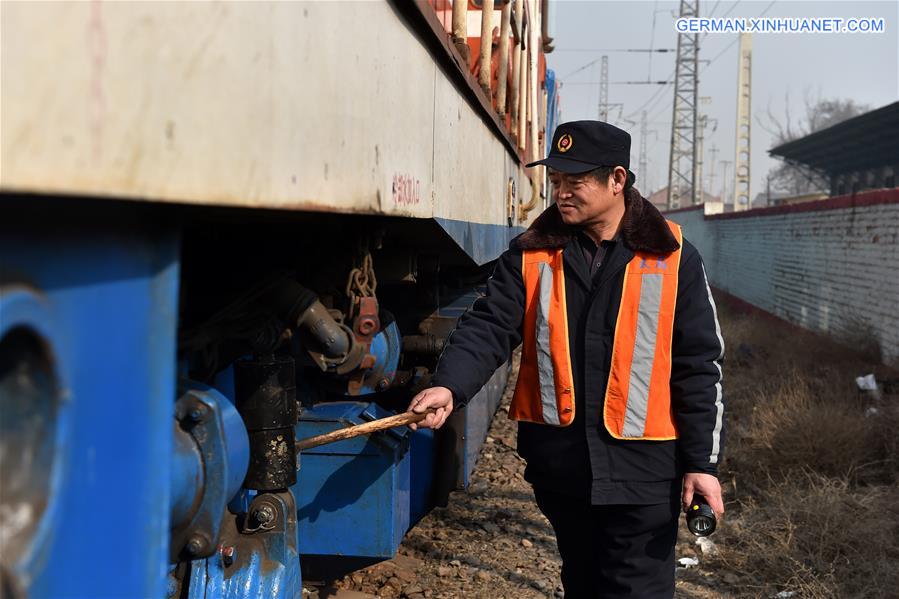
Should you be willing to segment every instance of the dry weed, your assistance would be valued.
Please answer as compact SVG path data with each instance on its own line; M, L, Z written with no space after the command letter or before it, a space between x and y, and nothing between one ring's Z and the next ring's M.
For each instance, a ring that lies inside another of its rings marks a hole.
M741 583L730 591L740 596L771 597L782 589L794 592L794 597L899 597L899 433L899 418L889 399L881 403L876 414L867 413L872 404L855 390L854 377L869 372L883 373L883 367L866 357L827 339L784 326L761 317L738 314L722 305L722 322L729 353L724 368L728 415L728 448L722 478L728 493L728 519L716 537L720 551L709 564L735 573Z
M811 382L798 371L784 376L779 386L768 392L756 392L752 397L753 408L746 436L751 440L752 458L762 471L776 475L810 469L820 475L845 478L854 482L890 482L895 472L895 423L888 413L866 414L866 404L844 389L837 380Z
M800 597L890 597L899 592L899 523L896 501L899 497L899 487L855 489L847 480L830 478L807 471L772 482L764 496L749 498L735 509L736 514L722 530L719 542L718 566L732 569L746 581L744 589L751 595L769 596L783 589L795 592Z

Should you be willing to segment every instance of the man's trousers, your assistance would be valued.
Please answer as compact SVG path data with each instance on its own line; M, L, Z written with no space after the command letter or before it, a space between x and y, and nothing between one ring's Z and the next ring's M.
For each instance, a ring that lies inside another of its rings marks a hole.
M537 505L550 522L555 532L559 551L563 562L561 576L566 599L638 599L671 598L674 594L674 552L680 508L677 502L652 505L608 505L592 506L571 496L553 492L544 488L534 487Z

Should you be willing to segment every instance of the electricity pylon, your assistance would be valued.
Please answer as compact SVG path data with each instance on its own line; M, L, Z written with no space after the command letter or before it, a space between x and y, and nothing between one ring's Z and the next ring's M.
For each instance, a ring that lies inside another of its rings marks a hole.
M669 160L668 195L667 202L668 209L676 209L687 203L696 201L695 169L697 146L698 54L698 33L678 34L671 142ZM679 14L680 18L698 17L699 0L681 0Z

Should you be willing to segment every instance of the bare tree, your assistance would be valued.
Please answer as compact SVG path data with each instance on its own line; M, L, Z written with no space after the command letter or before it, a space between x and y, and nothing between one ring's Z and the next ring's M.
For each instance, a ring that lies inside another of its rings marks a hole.
M757 117L757 124L773 136L775 146L795 140L815 132L820 131L870 110L869 106L857 104L853 99L824 99L819 95L815 99L806 91L805 98L805 116L794 124L789 107L789 95L787 91L784 102L785 108L783 122L775 116L769 103L765 119ZM797 195L829 191L829 182L825 175L804 165L783 162L770 170L768 174L771 191Z

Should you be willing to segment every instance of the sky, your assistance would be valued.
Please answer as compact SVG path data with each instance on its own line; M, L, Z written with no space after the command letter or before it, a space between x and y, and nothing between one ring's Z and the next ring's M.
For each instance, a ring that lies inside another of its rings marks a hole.
M626 81L673 81L676 53L620 52L625 49L674 49L678 46L675 25L680 3L659 1L550 0L549 28L556 50L546 56L548 65L561 80L561 120L597 119L601 55L608 55L609 71L608 103L622 105L610 109L609 120L632 134L631 169L637 174L637 187L645 195L667 185L674 86L619 84ZM756 33L752 37L751 197L764 190L767 172L779 162L766 154L773 145L769 115L784 125L788 114L794 126L804 118L808 99L850 99L874 109L899 100L899 2L823 1L699 1L699 16L728 17L883 17L886 25L884 33ZM732 198L735 139L738 43L737 33L700 34L699 97L709 97L699 105L709 120L704 142L703 189L715 195L722 193L723 160L727 160L728 196ZM639 173L640 118L642 110L647 110L647 173Z

